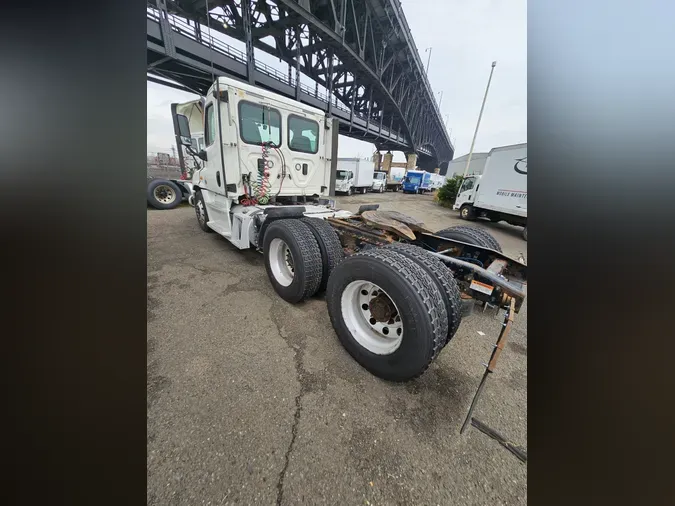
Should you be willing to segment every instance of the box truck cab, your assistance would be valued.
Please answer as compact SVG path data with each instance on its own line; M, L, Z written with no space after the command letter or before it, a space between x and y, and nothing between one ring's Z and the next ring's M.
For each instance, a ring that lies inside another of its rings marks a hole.
M425 171L413 170L408 170L403 180L402 189L404 193L419 193L422 184Z
M493 222L505 221L510 224L524 227L523 238L527 241L527 143L507 146L492 149L488 155L482 175L469 176L463 181L455 203L452 209L459 210L461 218L471 220L478 218L486 218Z
M387 173L383 171L375 171L373 177L373 183L371 189L373 192L382 193L385 191L387 183Z
M337 192L346 193L350 196L353 192L354 172L350 170L346 170L342 169L336 171L336 178L335 191Z

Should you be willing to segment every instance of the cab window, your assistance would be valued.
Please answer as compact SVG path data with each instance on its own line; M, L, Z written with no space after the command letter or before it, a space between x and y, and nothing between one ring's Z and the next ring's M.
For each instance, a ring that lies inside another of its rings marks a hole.
M276 146L280 146L281 142L281 117L279 112L275 109L250 102L244 101L239 101L239 116L240 134L241 138L245 143L258 145L270 143Z
M204 131L205 139L204 139L206 146L212 145L215 139L215 122L213 102L207 106L205 116L205 126Z
M315 121L294 115L289 115L288 120L288 146L291 150L305 153L314 154L318 152L319 124Z
M462 192L468 190L472 189L474 185L474 179L466 179L462 185L461 190Z

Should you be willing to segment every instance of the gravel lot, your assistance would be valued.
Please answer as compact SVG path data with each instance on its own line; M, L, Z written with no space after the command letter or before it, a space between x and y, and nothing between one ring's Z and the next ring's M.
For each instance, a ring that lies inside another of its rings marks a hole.
M342 348L333 332L322 295L294 307L277 297L267 279L261 254L238 250L225 239L199 230L192 208L186 205L170 211L148 210L147 450L148 504L222 504L445 505L526 504L526 467L496 442L471 427L462 437L458 432L502 321L493 311L478 312L463 321L456 336L421 378L406 384L389 384L365 372ZM474 415L521 446L526 446L527 362L527 304L523 305L496 372L490 379ZM463 222L453 211L436 206L429 196L383 193L338 198L340 207L354 211L363 203L380 203L380 209L394 209L422 220L433 231ZM475 222L493 233L507 254L528 257L520 228L486 222Z

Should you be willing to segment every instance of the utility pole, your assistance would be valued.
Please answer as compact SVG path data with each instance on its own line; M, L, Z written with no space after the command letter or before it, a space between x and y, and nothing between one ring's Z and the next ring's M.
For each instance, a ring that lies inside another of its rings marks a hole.
M470 163L472 156L477 135L482 116L488 93L493 73L497 62L493 60L491 70L482 104L480 110L476 127L467 160L462 179L462 183L467 175ZM461 189L461 183L457 194L458 196Z
M432 50L432 47L430 47L425 49L425 54L428 50L429 54L427 64L425 71L425 75L426 73L428 76L428 71L429 67L431 54Z

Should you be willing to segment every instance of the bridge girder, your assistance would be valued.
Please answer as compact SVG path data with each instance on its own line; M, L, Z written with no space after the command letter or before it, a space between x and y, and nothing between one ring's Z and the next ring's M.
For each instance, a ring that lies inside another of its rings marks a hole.
M331 102L366 120L367 125L384 129L404 139L405 148L441 162L451 160L455 150L451 144L405 20L396 0L214 0L209 0L210 29L250 44L250 58L253 59L253 47L275 56L288 64L290 68L307 76L327 91ZM165 3L169 12L207 26L205 0L178 0ZM373 140L378 147L398 150L385 138ZM295 78L296 99L302 88ZM252 76L256 65L252 60L248 75ZM350 127L347 135L359 137ZM295 80L289 75L289 84Z

